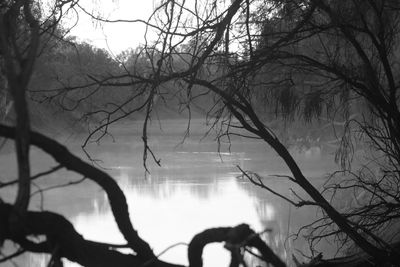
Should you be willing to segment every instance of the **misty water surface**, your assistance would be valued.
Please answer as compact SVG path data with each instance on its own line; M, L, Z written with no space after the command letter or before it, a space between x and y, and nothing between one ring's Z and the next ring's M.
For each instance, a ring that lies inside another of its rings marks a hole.
M289 174L288 170L278 157L264 143L243 138L232 139L230 150L228 144L223 144L218 154L218 147L212 136L201 139L205 129L201 121L192 121L192 134L180 145L186 125L182 120L163 121L163 131L155 124L150 132L150 144L157 157L161 159L161 167L156 166L149 156L148 163L150 174L144 177L143 158L143 145L140 139L140 128L134 124L124 125L114 130L115 139L109 137L103 140L100 145L93 144L88 147L88 153L117 180L127 196L132 221L141 236L152 245L157 255L169 246L179 243L188 243L194 235L208 228L226 226L234 226L241 223L248 223L255 231L272 230L263 236L282 258L290 258L294 248L307 252L307 247L301 238L296 241L287 241L288 235L295 233L299 227L315 218L317 212L310 208L296 209L281 199L251 184L247 180L238 178L240 174L237 165L244 169L254 171L266 177L264 182L270 187L287 196L291 196L290 189L296 190L301 196L305 195L286 179L270 176L274 174ZM98 186L89 181L85 181L79 185L47 191L33 196L32 209L44 209L58 212L69 218L79 232L89 239L111 243L124 243L111 214L106 195ZM294 153L305 173L317 187L321 185L327 172L334 169L332 155L312 151L308 153ZM205 266L228 266L228 253L219 245L208 245L205 251ZM37 182L37 186L43 188L82 178L66 171L61 171ZM187 264L186 253L187 247L182 244L167 251L160 259L176 263ZM32 153L34 164L33 174L56 164L49 157L34 149ZM83 136L73 136L69 138L64 137L63 142L76 153L85 157L80 148ZM13 175L12 160L2 154L2 169L2 175ZM44 257L27 255L23 258L33 266L45 266L46 262ZM13 191L6 188L7 192L1 191L1 195L13 199Z

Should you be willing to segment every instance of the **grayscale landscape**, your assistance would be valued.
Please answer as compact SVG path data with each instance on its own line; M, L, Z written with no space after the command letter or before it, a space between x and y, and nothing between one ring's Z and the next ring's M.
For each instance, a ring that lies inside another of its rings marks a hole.
M280 267L324 267L399 266L400 258L400 97L399 93L400 3L391 0L363 1L231 0L86 1L76 0L4 0L0 5L0 266L58 267L63 266L212 267L216 266L243 267L269 266Z

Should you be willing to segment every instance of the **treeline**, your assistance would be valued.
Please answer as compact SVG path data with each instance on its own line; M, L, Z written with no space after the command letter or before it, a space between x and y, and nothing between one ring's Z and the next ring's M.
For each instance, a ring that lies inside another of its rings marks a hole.
M75 37L65 37L65 31L60 27L43 41L28 91L33 126L42 129L63 129L72 127L77 130L83 130L88 123L94 128L115 120L144 119L148 101L152 102L151 106L158 118L196 117L205 116L210 118L228 115L219 108L224 105L218 96L195 84L196 90L188 88L182 83L158 81L154 74L162 57L162 52L151 46L141 47L124 51L114 58L105 50L84 42L78 42ZM272 60L254 75L254 79L247 85L253 100L252 104L259 117L265 121L279 134L286 145L299 147L325 144L336 145L337 136L341 136L344 127L343 120L369 108L365 101L353 102L351 106L346 104L351 96L346 89L337 84L326 84L319 73L310 69L288 67ZM208 58L199 71L198 76L212 80L225 79L224 73L229 73L229 67L249 60L249 53L244 50L243 54L218 52ZM161 73L179 72L195 64L194 55L208 45L209 41L204 40L179 45L163 67ZM261 37L253 54L262 53L264 48L273 41L270 34L285 30L290 22L280 19L272 18L264 23ZM300 54L311 54L314 58L318 52L313 49L317 40L310 38L304 43L290 47ZM3 91L1 105L3 119L10 122L16 117L7 110L10 97ZM340 91L327 101L327 93L333 87ZM242 82L231 77L232 84ZM344 54L343 59L350 60ZM155 92L152 87L158 87Z
M46 124L51 128L75 126L78 131L85 124L101 125L107 121L124 117L124 119L144 119L146 111L145 107L152 89L147 82L152 79L151 74L154 70L155 60L150 61L148 56L142 47L124 51L114 58L106 50L98 48L91 44L77 41L75 37L63 38L61 30L58 38L52 38L44 46L37 60L36 66L29 87L28 95L31 107L31 114L34 127L43 128ZM180 92L183 88L177 84L170 84L157 89L157 94L151 99L157 118L165 118L188 117L186 110L188 99ZM200 97L196 100L195 111L190 113L192 117L205 115L214 101L210 101L210 96L205 95ZM11 111L6 118L10 123L15 119L15 115ZM62 123L67 124L54 126L59 120L53 120L58 117L63 117ZM142 82L133 82L133 78L142 80Z

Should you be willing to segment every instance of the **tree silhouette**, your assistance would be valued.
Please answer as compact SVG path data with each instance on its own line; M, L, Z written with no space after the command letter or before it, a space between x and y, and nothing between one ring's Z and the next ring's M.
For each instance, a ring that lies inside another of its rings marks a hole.
M148 243L140 237L134 228L130 219L126 199L124 194L114 179L103 171L83 161L69 152L67 148L56 141L39 133L30 130L30 125L27 95L30 80L34 71L34 66L40 51L40 42L45 33L51 32L58 22L58 16L67 5L77 4L71 1L56 1L49 19L53 23L42 23L45 19L41 17L39 3L31 1L7 1L1 4L0 21L1 31L0 35L1 69L7 81L7 89L13 97L16 117L16 127L0 125L0 136L15 140L18 168L18 180L2 183L0 187L6 187L14 184L18 185L17 197L13 205L0 201L0 245L7 239L20 247L15 253L3 257L0 262L7 261L27 251L52 254L48 266L62 266L62 257L86 266L180 266L158 260ZM33 180L56 171L63 168L76 172L98 184L107 194L113 215L120 231L127 243L122 245L107 244L86 240L78 233L67 219L58 214L45 211L28 211L31 194L31 184ZM237 261L241 259L240 248L245 246L257 248L261 254L260 258L277 266L286 266L265 244L256 233L245 224L230 228L220 228L210 229L195 236L189 245L189 256L190 266L202 266L202 248L210 242L226 242L230 244L234 266L238 265ZM31 145L36 146L54 158L59 165L45 172L31 177L30 169L29 150ZM45 236L43 241L33 241L27 238L31 236ZM130 253L118 252L115 248L128 248Z
M143 135L145 168L148 153L158 162L147 142L147 125L158 98L166 99L168 95L190 111L196 104L207 102L207 117L212 120L220 139L236 135L263 140L283 158L292 175L283 177L300 186L313 200L295 200L287 198L269 188L257 174L241 169L243 176L266 190L283 197L295 206L316 205L324 212L324 217L311 225L314 230L311 241L331 236L337 236L341 244L349 242L361 250L362 254L328 261L314 260L310 266L333 266L396 265L400 260L399 244L396 238L389 240L378 234L382 229L397 230L399 202L400 116L398 105L398 79L395 74L398 67L399 6L397 1L384 0L374 1L267 1L235 0L228 3L220 3L216 0L204 1L167 1L161 2L148 21L138 21L157 33L156 40L148 42L130 57L123 56L120 60L121 72L87 74L80 84L61 88L57 96L61 97L77 89L129 86L133 92L128 99L115 99L111 109L96 107L85 116L103 115L99 125L89 134L88 141L100 131L100 138L106 134L110 125L136 112L144 113ZM26 100L26 94L43 37L56 28L65 8L74 8L78 3L74 1L57 1L49 18L43 18L38 2L20 0L2 2L0 16L0 48L3 72L15 104L16 127L0 126L0 136L15 139L18 167L18 194L14 204L1 203L0 240L11 240L24 250L52 254L49 266L60 266L62 256L86 266L177 266L158 260L147 242L140 237L130 221L125 196L112 177L71 154L64 146L41 134L31 131ZM55 171L62 167L78 173L100 185L107 194L115 220L127 244L121 245L104 244L83 239L68 220L54 213L28 211L31 180L29 156L29 145L36 145L54 158L61 165L48 172ZM326 192L319 192L305 176L285 145L270 126L272 113L287 120L302 118L307 121L324 116L334 123L343 120L342 142L337 154L343 168L341 173L350 177L327 184ZM243 264L242 247L255 247L259 252L262 260L275 266L286 266L247 225L234 227L209 229L193 237L188 250L190 266L202 266L201 257L203 247L210 242L226 242L225 247L231 251L231 267ZM358 171L350 171L354 132L358 133L364 149L369 149L372 160ZM358 203L345 212L339 212L323 194L333 198L342 190L353 192ZM46 235L46 240L39 243L28 240L28 235ZM124 254L112 248L125 247L131 249L132 254ZM94 19L111 23L105 19L92 15ZM22 252L18 251L3 261Z

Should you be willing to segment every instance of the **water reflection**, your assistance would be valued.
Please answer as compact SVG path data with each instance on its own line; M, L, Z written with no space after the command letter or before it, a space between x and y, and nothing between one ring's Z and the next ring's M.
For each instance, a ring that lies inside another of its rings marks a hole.
M206 181L191 179L184 181L178 182L171 177L156 178L152 176L149 180L139 180L132 178L133 169L120 168L120 173L117 177L121 186L124 190L128 200L132 220L142 237L152 245L157 254L171 245L180 242L189 243L193 236L207 228L223 226L231 226L242 223L248 223L257 231L263 231L263 226L259 216L261 212L263 219L271 221L275 219L275 211L272 205L266 203L260 208L258 200L250 196L238 184L237 178L231 176L219 177L215 176ZM95 240L119 243L123 243L123 239L116 229L114 220L111 215L108 204L105 197L93 199L93 213L81 213L73 219L74 224L85 237ZM220 247L219 249L214 247L206 250L206 261L209 262L208 266L227 266L228 254ZM173 249L160 257L164 260L177 263L187 264L186 254L187 248L182 246Z
M210 143L201 144L189 143L177 151L166 143L159 145L157 153L163 160L162 168L152 168L151 174L145 180L139 170L144 170L138 166L133 167L129 164L114 166L110 172L118 181L127 196L132 222L143 238L149 242L157 253L174 244L182 242L188 243L194 235L208 228L226 226L234 226L241 223L248 223L255 231L272 230L262 236L283 259L291 258L292 244L288 237L304 224L311 222L316 216L315 210L311 208L293 209L288 203L264 190L236 177L239 173L235 166L239 165L243 168L257 171L262 175L277 174L287 174L287 170L279 159L274 153L266 151L256 143L246 143L246 151L223 153L211 152L215 147ZM89 239L108 242L123 243L123 239L117 231L105 194L92 200L93 211L89 212L82 212L72 219L79 232ZM229 256L220 244L206 247L205 254L205 266L228 266ZM307 175L318 178L313 182L317 185L329 165L325 159L299 159ZM162 255L161 259L176 263L187 264L187 247L179 246ZM269 187L288 196L289 189L300 190L286 180L269 177L266 181ZM306 244L300 238L295 245L296 249L307 251Z
M299 227L312 221L316 217L315 210L308 208L297 209L289 207L288 203L264 190L236 177L239 173L236 165L268 177L265 181L271 188L287 196L291 195L289 189L299 190L288 181L267 176L273 174L288 174L288 170L280 159L263 144L247 140L236 140L231 151L216 153L217 148L214 141L197 141L186 140L185 144L177 147L178 140L174 137L162 137L162 143L157 138L151 139L151 146L157 156L162 159L162 168L151 166L151 175L143 179L142 152L142 143L133 141L131 136L119 139L116 143L111 142L89 148L94 158L103 160L109 173L116 178L126 194L133 224L141 236L152 245L157 254L171 245L182 242L188 243L195 234L212 227L233 226L247 222L255 231L262 231L267 228L272 230L263 236L268 243L283 259L291 258L292 246L301 251L308 251L305 244L301 239L292 245L291 241L285 242L290 234L296 232ZM104 192L89 180L78 186L46 192L45 209L52 210L68 217L80 233L89 239L111 243L125 243L117 228ZM321 184L323 175L332 168L332 160L320 157L310 159L296 154L301 167L316 185ZM205 250L205 266L228 266L229 255L221 245L208 245ZM178 246L161 255L161 259L176 263L187 264L187 246ZM71 173L59 172L54 177L50 176L43 183L64 182L71 178ZM21 264L27 266L45 266L46 258L27 255L29 264ZM44 161L49 160L34 152L33 159ZM33 200L32 208L38 208ZM77 266L69 262L66 266ZM81 152L77 146L75 153ZM39 162L38 166L47 166Z

